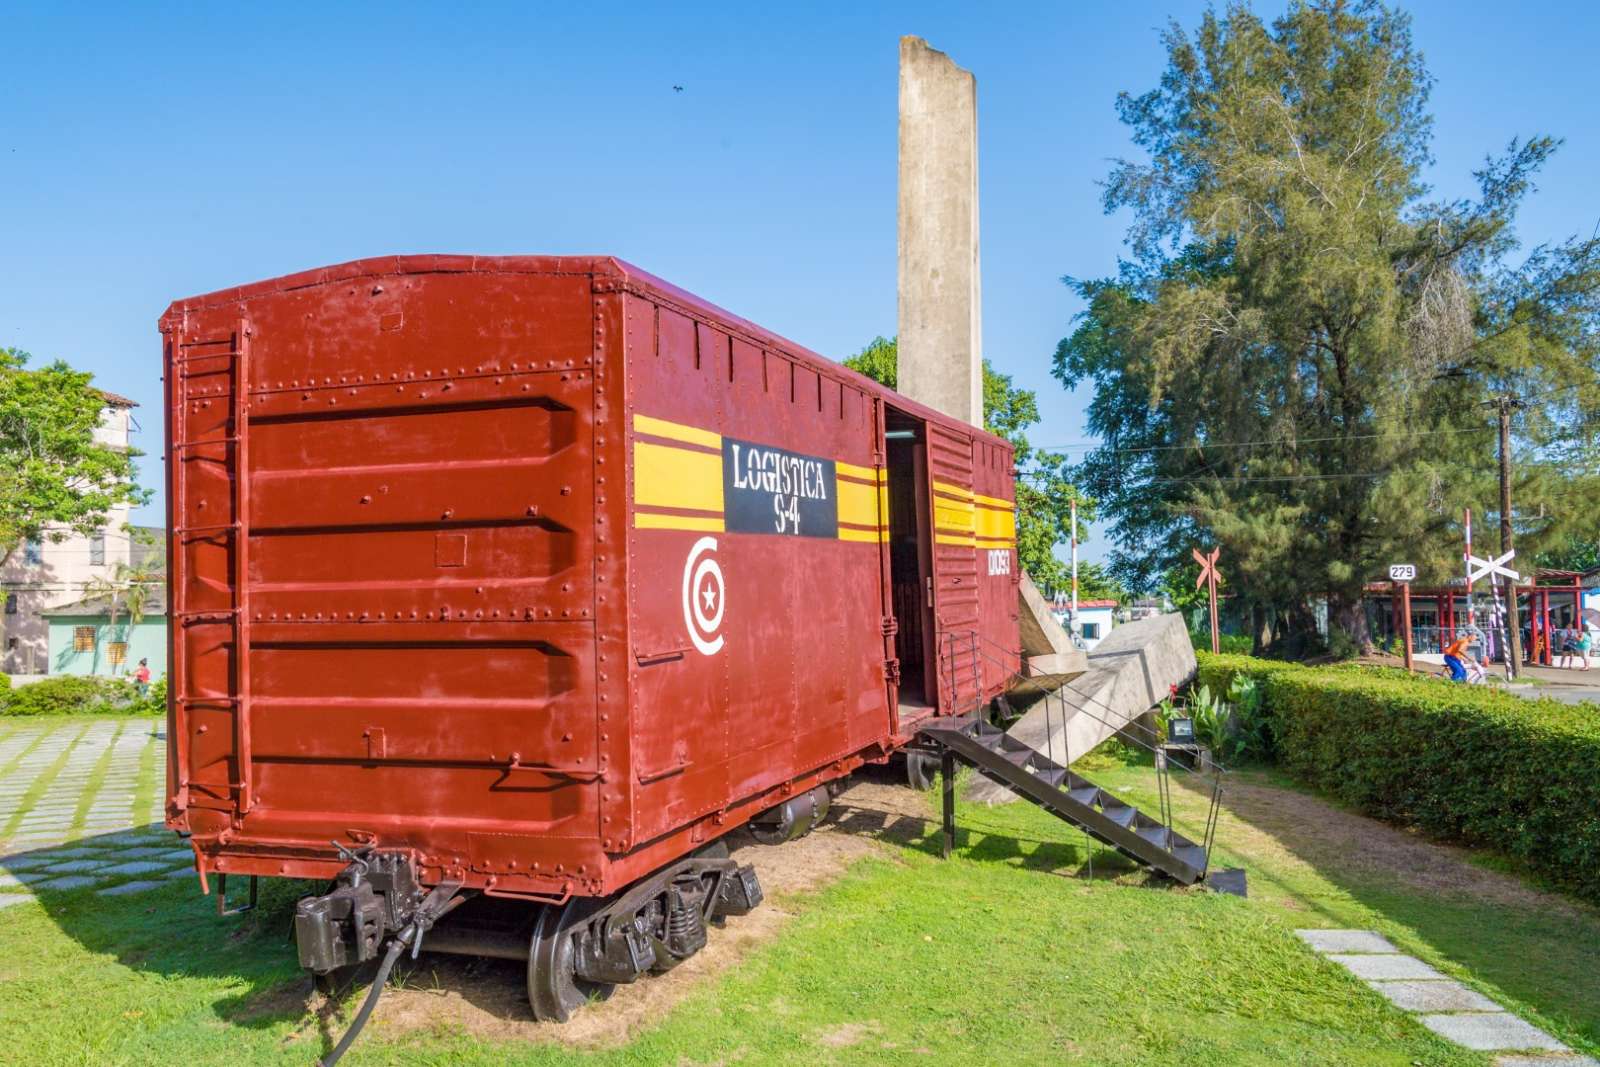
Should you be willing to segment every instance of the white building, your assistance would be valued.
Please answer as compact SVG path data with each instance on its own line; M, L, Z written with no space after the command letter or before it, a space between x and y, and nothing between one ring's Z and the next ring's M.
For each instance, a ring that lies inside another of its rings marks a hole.
M1092 650L1109 632L1116 622L1118 603L1115 599L1080 600L1078 607L1078 627L1076 633L1080 646L1086 650ZM1065 607L1058 607L1055 612L1057 620L1070 633L1074 632L1069 601Z
M0 569L0 598L4 599L0 621L0 671L18 676L48 673L48 625L41 611L83 599L85 582L111 577L117 564L132 564L152 548L136 544L129 530L132 505L120 504L109 510L103 532L90 536L70 534L58 542L49 538L19 546ZM124 450L130 446L133 400L103 392L106 404L95 440ZM165 551L158 543L154 550Z
M1118 602L1114 599L1098 599L1096 600L1080 600L1078 607L1078 629L1085 649L1091 650L1108 635L1111 628L1115 625Z

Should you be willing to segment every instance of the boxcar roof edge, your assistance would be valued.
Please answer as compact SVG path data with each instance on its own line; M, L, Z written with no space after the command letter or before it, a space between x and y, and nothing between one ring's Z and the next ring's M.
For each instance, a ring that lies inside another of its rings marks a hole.
M929 407L796 342L775 333L614 256L418 254L370 257L308 270L173 301L158 321L164 332L175 315L289 291L382 276L436 273L503 273L588 274L607 279L613 287L673 305L694 316L720 322L722 326L763 347L779 350L812 369L882 399L907 413L954 428L1012 451L1009 440Z

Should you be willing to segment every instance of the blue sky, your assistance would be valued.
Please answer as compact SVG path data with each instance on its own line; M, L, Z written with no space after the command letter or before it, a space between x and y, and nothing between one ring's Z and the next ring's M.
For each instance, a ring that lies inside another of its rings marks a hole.
M1158 32L1169 16L1191 26L1203 5L1173 0L1155 4L1074 4L614 5L531 4L5 5L0 14L6 56L0 110L0 343L76 364L142 404L146 481L156 483L160 448L158 315L172 298L363 256L400 252L613 253L835 359L894 329L897 37L919 33L978 76L985 354L1041 396L1040 444L1082 444L1084 396L1067 394L1048 375L1050 356L1079 306L1058 279L1112 271L1127 220L1102 215L1096 182L1131 145L1112 108L1117 90L1150 88L1163 66ZM1600 123L1593 114L1592 79L1600 10L1587 3L1429 3L1411 4L1417 38L1436 77L1436 185L1442 194L1470 194L1470 170L1513 136L1547 132L1568 139L1521 220L1530 243L1593 230L1600 218L1593 176L1600 167Z

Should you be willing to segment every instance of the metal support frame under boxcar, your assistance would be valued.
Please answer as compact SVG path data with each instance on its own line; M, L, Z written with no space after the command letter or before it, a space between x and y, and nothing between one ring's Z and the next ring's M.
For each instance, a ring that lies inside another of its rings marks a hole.
M941 747L941 759L943 827L942 858L948 859L954 850L956 829L955 814L955 754L947 747Z

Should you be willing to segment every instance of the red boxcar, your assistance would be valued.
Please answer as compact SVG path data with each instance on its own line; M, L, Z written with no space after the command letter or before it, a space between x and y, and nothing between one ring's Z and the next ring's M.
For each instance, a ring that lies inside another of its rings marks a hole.
M391 933L427 890L539 902L567 928L594 903L670 870L753 817L774 837L803 829L826 784L905 745L924 716L969 707L1000 690L1008 670L981 649L1018 647L1013 456L1005 440L952 420L612 258L424 256L369 259L175 302L164 316L172 639L168 825L191 833L203 874L337 877L374 886ZM303 916L301 958L320 971L374 954L342 921L374 906L370 887L323 916ZM728 901L735 873L719 868L705 891ZM331 957L306 948L319 932Z

